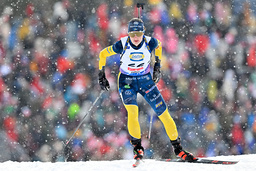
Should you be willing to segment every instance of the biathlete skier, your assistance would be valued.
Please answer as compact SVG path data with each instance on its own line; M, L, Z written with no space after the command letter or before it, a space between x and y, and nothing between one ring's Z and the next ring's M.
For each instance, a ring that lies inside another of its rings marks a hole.
M167 106L155 83L157 83L161 77L160 66L162 54L162 49L161 42L155 38L144 35L145 29L143 21L138 18L134 18L129 21L128 28L128 36L122 38L113 45L107 47L100 52L99 57L99 83L102 90L109 90L109 83L105 76L105 71L106 58L115 54L120 54L120 72L118 76L119 93L128 114L127 124L129 133L131 137L131 142L134 147L134 159L142 159L144 150L141 144L141 131L139 121L138 119L139 111L137 103L137 94L140 93L154 110L157 115L163 124L167 134L173 146L174 151L177 156L186 161L192 161L197 160L193 155L182 148L175 122L168 111ZM150 71L151 53L155 52L155 62L153 70L153 78L151 75Z

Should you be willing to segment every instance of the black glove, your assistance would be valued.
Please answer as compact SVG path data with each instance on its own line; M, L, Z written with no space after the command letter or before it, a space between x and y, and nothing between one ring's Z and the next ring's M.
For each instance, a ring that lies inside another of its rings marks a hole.
M105 71L103 67L102 71L101 69L98 75L99 77L99 83L102 90L107 90L107 92L110 88L109 82L108 81L105 76Z
M161 63L155 63L153 73L153 81L156 83L158 83L161 77L160 64Z

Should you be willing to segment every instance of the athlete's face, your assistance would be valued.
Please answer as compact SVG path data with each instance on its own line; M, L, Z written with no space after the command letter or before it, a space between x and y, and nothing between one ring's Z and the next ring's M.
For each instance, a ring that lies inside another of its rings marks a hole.
M129 34L131 42L136 46L138 46L142 41L144 33L142 32L134 31L136 32L130 32Z

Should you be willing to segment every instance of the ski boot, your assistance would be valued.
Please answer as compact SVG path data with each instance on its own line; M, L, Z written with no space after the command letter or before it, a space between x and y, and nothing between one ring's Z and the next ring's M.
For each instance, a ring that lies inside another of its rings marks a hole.
M194 155L184 150L183 149L180 143L180 138L179 138L173 141L171 141L171 143L173 146L175 154L183 160L185 161L192 162L198 160L197 158L193 156Z
M131 140L131 144L132 144L134 148L133 151L134 155L134 159L139 160L143 158L144 153L144 149L141 145L141 139L136 139L138 140Z

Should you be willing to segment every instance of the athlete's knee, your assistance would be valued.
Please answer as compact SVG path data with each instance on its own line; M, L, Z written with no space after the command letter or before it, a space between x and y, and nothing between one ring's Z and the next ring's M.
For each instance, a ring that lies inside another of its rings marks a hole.
M138 106L136 105L124 105L128 113L128 117L130 116L134 116L133 117L138 115Z
M160 101L159 103L156 103L155 107L155 111L158 117L159 116L163 114L167 111L168 113L167 107L164 101Z
M169 109L165 109L160 115L157 116L161 119L160 120L172 119L172 118L168 110Z

